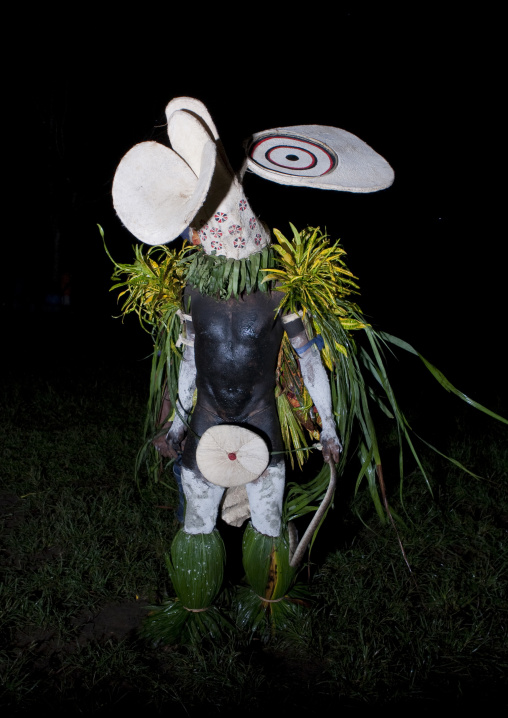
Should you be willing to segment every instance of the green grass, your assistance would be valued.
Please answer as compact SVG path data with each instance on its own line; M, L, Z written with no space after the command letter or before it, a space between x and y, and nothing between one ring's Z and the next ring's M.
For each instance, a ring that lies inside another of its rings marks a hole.
M76 372L47 372L45 377L7 375L1 397L0 444L2 459L0 495L1 522L0 651L1 705L13 714L48 708L86 715L149 707L151 713L192 715L204 709L213 714L242 707L242 712L260 714L282 705L289 709L324 709L331 700L338 707L378 705L387 701L392 707L423 702L494 703L505 695L508 671L507 628L508 525L507 456L506 431L487 419L469 421L469 408L460 409L459 421L441 446L487 480L476 481L429 454L424 455L433 479L434 500L418 474L408 469L405 492L406 516L393 489L390 503L407 524L399 530L413 573L407 570L393 529L380 527L366 495L351 503L345 485L314 550L311 568L313 603L293 626L266 642L238 631L199 646L160 647L142 639L137 631L148 605L172 595L163 557L178 527L173 516L177 493L160 485L136 487L132 471L142 429L145 386L143 372L126 366ZM241 543L241 531L228 531L226 541ZM238 566L226 565L226 573L238 572Z

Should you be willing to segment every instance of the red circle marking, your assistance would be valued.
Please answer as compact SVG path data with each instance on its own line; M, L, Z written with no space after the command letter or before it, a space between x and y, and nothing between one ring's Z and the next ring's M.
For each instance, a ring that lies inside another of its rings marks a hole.
M231 452L232 453L228 453L228 458L232 461L236 460L237 457L235 453Z

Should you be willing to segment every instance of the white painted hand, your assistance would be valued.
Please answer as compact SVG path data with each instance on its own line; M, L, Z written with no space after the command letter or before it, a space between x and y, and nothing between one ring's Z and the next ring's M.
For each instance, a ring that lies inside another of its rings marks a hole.
M339 463L340 454L343 448L339 439L335 431L330 431L322 430L320 437L320 442L322 446L323 459L327 462L332 459L335 464Z

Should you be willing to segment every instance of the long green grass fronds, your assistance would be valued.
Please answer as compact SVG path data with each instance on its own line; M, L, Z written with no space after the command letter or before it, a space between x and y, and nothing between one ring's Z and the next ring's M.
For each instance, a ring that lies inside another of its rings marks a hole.
M136 458L134 474L138 477L143 466L151 480L159 481L163 470L163 458L153 449L152 440L168 417L161 417L164 390L168 394L173 411L178 411L177 393L179 369L183 351L176 345L183 326L179 315L183 308L183 291L187 282L189 263L186 258L196 249L191 245L184 245L181 250L170 249L164 245L144 249L142 245L134 246L135 262L121 265L114 260L106 247L103 230L99 227L105 250L115 267L112 277L114 284L109 291L121 290L118 296L119 302L123 297L122 312L123 317L133 313L137 315L143 328L152 335L153 347L148 400L145 418L144 440Z
M472 406L505 423L506 419L480 405L458 390L432 365L407 343L388 334L374 330L366 321L358 305L350 300L359 291L357 280L347 268L344 259L345 252L337 241L330 245L327 235L320 232L319 228L307 228L300 232L292 225L293 240L288 239L278 230L273 230L279 242L274 248L278 255L275 268L266 273L266 280L277 281L276 287L283 295L278 311L300 312L309 337L320 334L324 342L322 357L330 372L333 407L339 435L343 443L343 453L338 469L339 476L346 466L350 452L357 456L360 464L355 491L365 482L380 521L402 522L400 518L391 511L384 486L381 455L373 413L374 407L395 423L399 447L399 482L401 498L404 478L404 445L408 448L431 492L430 480L415 445L414 436L395 395L388 375L384 353L392 345L418 355L426 367L442 386ZM296 396L294 417L289 416L291 407L283 395L284 383L280 382L282 388L279 392L279 413L286 447L296 450L300 465L305 452L304 435L298 423L310 419L310 413L301 396ZM285 506L285 513L288 517L317 510L319 496L323 495L322 473L304 486L291 485ZM282 376L291 386L298 386L297 372L286 358ZM469 470L453 457L445 457L464 470Z
M284 334L278 359L277 374L276 400L281 431L285 447L289 450L287 455L293 468L295 455L298 466L302 468L309 454L308 436L316 442L319 438L320 427L318 417L312 415L313 403L301 376L296 355L292 349L286 333Z
M403 349L408 352L418 356L430 373L446 391L452 393L474 408L503 423L508 424L508 419L505 418L477 402L456 388L443 374L438 368L433 365L415 349L408 343L392 335L385 332L379 332L380 338L384 341L392 344Z

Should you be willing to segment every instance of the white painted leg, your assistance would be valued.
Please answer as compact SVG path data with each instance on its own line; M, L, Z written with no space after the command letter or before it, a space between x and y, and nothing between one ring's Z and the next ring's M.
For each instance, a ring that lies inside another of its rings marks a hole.
M215 528L219 505L225 488L214 485L203 479L200 473L182 467L181 477L183 489L186 499L186 505L184 531L190 534L204 534L211 533Z
M283 460L276 465L268 467L258 479L245 485L249 500L252 524L259 533L275 537L279 536L281 529L281 519L285 479L285 464Z

